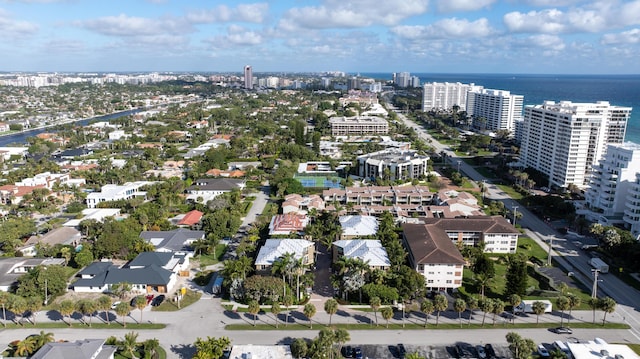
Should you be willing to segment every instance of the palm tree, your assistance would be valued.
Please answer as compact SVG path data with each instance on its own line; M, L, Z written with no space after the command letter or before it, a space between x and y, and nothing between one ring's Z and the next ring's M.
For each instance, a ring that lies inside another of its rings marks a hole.
M41 297L33 296L26 299L27 306L26 307L27 311L29 311L33 320L33 324L36 325L36 315L37 313L42 307L43 306Z
M100 310L104 312L108 326L110 323L109 312L110 308L111 310L112 302L110 297L106 295L103 295L97 299L96 302L96 306L97 310Z
M569 301L569 316L567 319L568 326L572 317L572 310L575 308L579 307L581 304L581 298L576 295L572 293L568 293L567 297Z
M292 270L296 277L296 300L300 300L300 277L305 274L306 270L307 270L307 266L304 261L304 258L300 258L296 260L295 259L292 265Z
M482 299L485 295L485 287L491 283L492 277L487 273L484 272L480 273L474 274L474 277L477 285L481 286L481 290L480 294Z
M442 294L437 294L434 298L434 308L437 313L436 326L439 324L439 319L441 311L443 311L447 309L448 305L448 301L446 297Z
M492 304L493 304L492 308L493 320L493 326L495 326L496 322L496 316L500 314L504 311L504 303L503 301L499 299L495 299Z
M569 309L570 304L569 300L566 296L562 295L556 299L556 306L561 312L561 326L563 326L564 316L564 312Z
M60 302L58 306L58 310L61 315L62 315L63 319L63 322L65 317L70 317L75 311L75 303L72 301L67 299ZM71 322L69 319L68 325L71 326Z
M1 291L0 292L0 305L2 306L3 318L3 326L6 327L6 305L10 302L11 294L7 292Z
M329 327L330 326L331 326L332 319L332 315L336 313L337 313L338 307L338 303L335 299L331 298L325 302L324 307L325 312L330 315Z
M515 310L516 308L522 301L521 297L517 294L513 293L515 294L511 294L508 299L509 304L512 306L512 314L514 317L515 319Z
M376 325L376 327L378 326L377 313L377 312L381 305L381 301L379 297L375 296L370 298L370 306L374 313Z
M33 353L35 349L36 343L36 339L32 336L30 336L19 342L16 345L14 353L18 356L25 357L26 357Z
M130 332L125 334L123 340L120 341L119 345L121 350L125 352L128 352L131 358L135 358L135 352L137 347L137 343L138 333L132 332Z
M93 314L96 310L97 305L96 305L95 301L94 301L90 299L82 299L84 300L80 300L77 304L77 310L85 316L88 315L89 317L89 327L91 327Z
M536 324L540 323L539 322L539 316L545 312L546 307L545 303L538 301L536 301L532 303L532 311L536 314L537 318Z
M420 310L425 314L425 318L424 327L426 328L428 323L428 319L429 315L433 312L434 308L434 303L430 300L426 298L425 298L423 302L421 304Z
M254 323L253 325L255 328L256 324L257 314L259 313L260 309L260 307L259 303L255 300L251 300L248 304L248 312L253 315L253 319Z
M143 311L147 304L146 299L144 295L140 295L136 297L135 298L135 306L140 312L140 323L142 323Z
M278 275L278 274L282 276L283 284L283 299L286 295L286 277L289 272L290 267L295 259L293 253L289 252L285 253L273 263L271 270L272 275Z
M27 304L25 299L19 296L12 296L9 305L10 310L13 312L16 317L18 316L22 317L27 308ZM17 323L22 325L21 321L22 319L21 317L20 320L17 320Z
M604 313L603 319L603 323L602 325L604 326L606 322L606 317L608 313L612 313L615 311L616 305L617 304L615 300L609 297L607 297L601 300L600 301L600 307Z
M149 339L143 342L143 347L146 355L148 353L149 357L154 358L156 354L158 348L160 347L159 340L155 338L151 339Z
M389 326L389 321L393 316L393 310L392 308L387 306L388 307L382 307L380 311L383 318L384 319L386 320L386 328L390 327Z
M282 303L285 308L286 312L285 325L286 327L288 324L288 320L290 312L290 307L292 306L293 302L292 298L289 296L285 296Z
M316 309L315 305L309 303L304 306L303 311L304 315L308 318L310 326L310 329L312 329L312 318L315 314L316 313Z
M454 309L458 314L459 317L460 327L462 327L462 320L461 315L466 309L466 303L463 299L459 298L454 301L454 306L453 304Z
M480 325L484 326L485 322L486 314L492 310L493 306L493 300L489 298L481 297L479 301L479 306L480 308L483 312L482 324Z
M41 348L43 346L48 343L54 342L54 334L50 332L46 333L45 332L41 330L39 334L34 336L35 337L36 345L34 352Z
M479 303L478 304L478 299L474 296L469 296L467 299L467 306L470 312L469 315L469 321L468 323L470 327L473 313L474 310L478 309Z
M348 331L344 329L338 328L334 330L334 339L339 345L338 352L341 352L341 350L344 344L350 340L350 336Z
M278 314L280 313L281 309L281 308L278 302L273 302L271 306L271 312L274 316L274 317L276 328L278 328Z
M111 289L112 293L118 297L122 300L123 299L131 292L132 288L131 284L127 282L122 282L115 284Z
M123 327L127 328L126 327L126 315L128 315L130 311L130 308L129 303L125 302L120 302L115 308L115 310L116 314L122 317L122 321Z

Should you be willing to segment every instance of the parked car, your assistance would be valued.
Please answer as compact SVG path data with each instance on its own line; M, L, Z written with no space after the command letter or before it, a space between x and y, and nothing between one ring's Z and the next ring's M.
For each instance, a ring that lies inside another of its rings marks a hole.
M496 357L496 353L492 345L493 344L485 344L485 348L484 346L485 352L488 358L494 358Z
M163 302L165 299L165 295L159 295L153 299L151 303L152 306L158 306L163 303Z
M482 359L486 359L487 357L486 351L482 345L477 345L476 348L477 353L479 358Z
M342 349L342 353L345 358L353 358L353 348L350 346L344 346Z
M359 359L363 359L363 355L362 351L360 347L355 347L353 351L353 358Z
M556 327L551 330L557 334L573 334L572 329L571 329L567 327Z
M152 300L154 299L154 295L152 294L150 294L146 296L147 305L149 305Z
M538 350L537 350L540 357L549 357L550 355L549 351L547 350L543 344L539 344L538 346Z
M401 359L405 357L406 353L406 350L403 344L401 343L397 345L398 354Z
M111 309L115 310L117 306L122 302L119 301L117 301L113 303L112 302Z

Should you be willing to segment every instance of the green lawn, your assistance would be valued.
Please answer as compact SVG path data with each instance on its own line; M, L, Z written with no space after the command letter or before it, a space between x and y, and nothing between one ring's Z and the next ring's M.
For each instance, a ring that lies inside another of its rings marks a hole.
M532 239L527 237L520 237L518 241L518 246L517 253L523 253L528 257L526 258L534 257L545 263L547 262L547 258L548 252L541 247Z
M498 187L512 198L517 201L523 198L523 195L518 192L512 187L508 185L495 185Z
M205 267L211 265L216 264L220 262L226 250L226 244L218 244L215 251L216 255L210 254L202 254L195 258L200 262L200 267Z
M190 305L198 301L202 295L202 293L189 290L187 290L186 294L180 302L180 308L178 308L178 303L172 300L174 298L168 297L161 305L154 307L152 307L152 311L177 311Z
M76 321L72 321L71 326L65 322L59 321L38 323L35 325L25 322L21 326L12 322L7 323L6 329L32 329L30 328L43 329L67 328L78 329L122 329L124 328L120 321L122 319L119 317L117 322L111 321L111 323L107 324L99 320L94 318L91 328L86 324ZM139 330L146 329L164 329L167 325L160 323L143 323L139 324L134 322L126 322L126 329L135 329Z

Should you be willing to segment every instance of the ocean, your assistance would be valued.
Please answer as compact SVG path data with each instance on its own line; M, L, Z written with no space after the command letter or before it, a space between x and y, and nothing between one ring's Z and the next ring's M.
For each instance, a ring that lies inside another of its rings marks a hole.
M628 123L625 140L640 144L640 75L544 75L522 74L436 74L415 73L411 75L420 77L421 83L430 82L450 82L473 83L491 89L509 90L512 94L523 95L525 105L541 104L545 101L557 101L588 102L607 101L613 105L619 106L632 107L634 110ZM391 73L360 73L361 76L389 80L393 78Z

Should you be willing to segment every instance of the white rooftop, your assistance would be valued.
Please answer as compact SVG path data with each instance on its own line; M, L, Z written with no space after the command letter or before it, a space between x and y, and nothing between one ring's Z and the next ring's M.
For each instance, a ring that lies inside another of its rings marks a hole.
M589 341L585 343L575 343L567 342L566 344L571 351L574 359L614 359L616 355L620 355L625 359L640 359L640 357L630 348L626 345L620 344L609 344L601 339L597 338L593 341Z
M302 239L267 239L264 245L261 247L255 262L255 266L262 265L271 266L275 261L286 253L293 253L295 259L300 259L308 247L314 245L314 243L310 241Z
M378 222L376 218L372 216L352 215L345 216L340 216L339 221L342 228L342 236L363 236L376 235L378 227Z
M355 240L340 240L333 242L334 245L343 248L343 256L350 258L357 258L361 259L370 266L390 266L391 264L385 249L379 240L363 240L357 239Z
M229 358L230 359L293 359L289 345L255 345L249 344L247 345L233 345Z

